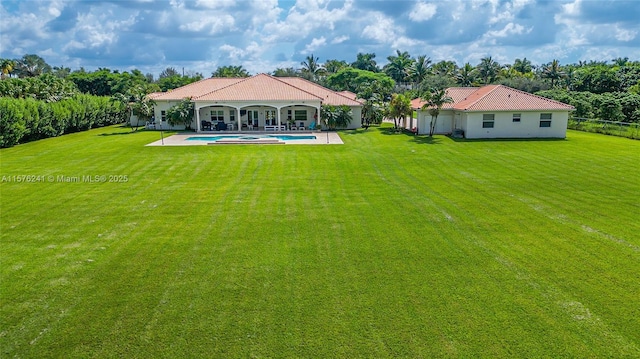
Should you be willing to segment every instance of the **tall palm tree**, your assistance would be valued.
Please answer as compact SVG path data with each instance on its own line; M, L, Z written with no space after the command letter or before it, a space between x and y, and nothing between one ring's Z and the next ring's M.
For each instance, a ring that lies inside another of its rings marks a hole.
M411 65L407 71L409 77L414 83L414 85L419 85L423 81L424 81L431 71L430 72L431 59L425 55L420 55Z
M543 67L541 76L551 80L551 88L555 87L555 83L566 76L565 72L562 69L560 65L558 60L554 59L551 63L548 64Z
M330 74L336 73L343 68L345 68L349 66L349 65L346 61L342 60L337 60L333 59L331 60L327 60L323 66L326 72Z
M482 58L480 63L477 67L478 72L483 81L484 84L488 84L492 82L496 79L501 67L499 63L498 63L490 57Z
M474 81L476 73L476 68L471 65L468 61L464 66L459 69L456 75L456 82L460 85L464 87L470 87Z
M453 103L453 99L449 96L447 94L445 89L433 89L423 94L425 95L421 98L425 103L422 108L424 110L428 110L432 118L430 125L429 132L429 136L432 137L435 131L436 126L437 118L444 104L449 103Z
M324 73L324 68L318 62L319 58L312 54L306 57L305 61L301 62L302 67L301 71L302 75L312 81L317 81L320 76Z
M408 52L401 52L397 49L396 52L397 56L388 56L387 59L389 62L384 68L384 72L397 82L405 82L408 76L408 69L412 64L414 60L412 60Z
M512 67L515 70L523 74L524 74L528 73L532 71L532 64L530 60L529 61L526 57L522 59L516 59Z

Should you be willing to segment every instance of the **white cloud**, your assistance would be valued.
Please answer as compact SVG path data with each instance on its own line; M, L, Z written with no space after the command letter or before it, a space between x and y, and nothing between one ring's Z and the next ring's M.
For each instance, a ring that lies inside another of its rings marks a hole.
M410 19L416 22L421 22L426 21L432 18L437 12L437 5L432 3L418 2L409 14Z
M227 14L214 17L198 18L190 22L180 25L179 28L180 30L192 32L205 32L210 35L215 35L233 28L235 23L235 19L230 15Z
M319 48L326 45L326 38L324 37L319 37L321 38L316 38L312 39L311 43L307 44L304 50L304 53L311 53L315 51Z
M639 31L635 31L626 29L616 28L615 34L615 38L620 41L627 42L631 41L635 39Z
M503 38L512 35L519 35L532 32L532 28L527 29L523 26L519 24L509 23L502 29L497 31L490 31L485 34L489 37L499 37Z
M342 35L344 36L339 36L335 38L331 41L331 44L339 44L344 42L350 39L351 38L347 35Z

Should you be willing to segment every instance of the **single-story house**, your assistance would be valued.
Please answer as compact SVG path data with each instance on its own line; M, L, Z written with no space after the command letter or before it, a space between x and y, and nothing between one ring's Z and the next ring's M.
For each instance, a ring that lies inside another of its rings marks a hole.
M575 109L573 106L501 85L488 85L479 88L473 87L465 87L447 88L446 93L454 102L446 104L442 107L436 123L435 134L450 134L461 130L466 138L565 138L569 113ZM411 104L413 109L417 110L417 122L413 119L405 126L409 129L416 129L419 134L428 134L432 118L427 109L423 110L424 101L418 98L413 100Z
M362 103L357 100L353 94L336 92L304 79L295 77L275 77L265 74L260 74L245 78L209 78L163 93L155 93L149 96L156 102L153 123L156 128L180 130L186 126L170 126L165 115L169 109L188 96L194 104L195 115L190 127L198 132L222 129L239 131L254 130L266 131L299 130L308 129L319 123L321 106L325 104L337 106L346 105L352 109L352 120L348 128L353 129L360 127Z

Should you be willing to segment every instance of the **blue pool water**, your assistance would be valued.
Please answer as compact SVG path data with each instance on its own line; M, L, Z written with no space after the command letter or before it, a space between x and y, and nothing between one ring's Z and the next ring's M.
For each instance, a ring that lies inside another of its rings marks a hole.
M211 136L189 137L185 140L190 141L203 141L214 142L220 140L231 139L248 140L271 139L276 139L285 141L296 140L312 140L316 139L316 136L310 135L302 135L298 136L294 135L222 135L220 136Z

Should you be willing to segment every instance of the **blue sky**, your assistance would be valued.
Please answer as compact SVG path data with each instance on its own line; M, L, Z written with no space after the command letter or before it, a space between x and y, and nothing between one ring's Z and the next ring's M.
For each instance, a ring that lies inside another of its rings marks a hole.
M430 1L347 0L343 1L308 0L287 1L267 0L244 1L226 0L93 0L0 0L0 58L18 58L28 53L40 54L50 65L93 70L99 67L123 70L137 69L156 75L168 66L188 72L200 72L207 76L221 65L242 65L252 73L269 72L279 67L300 67L301 60L313 53L322 62L332 58L354 62L357 52L374 52L379 65L384 65L395 50L408 51L412 56L427 55L434 61L451 60L461 65L468 61L475 66L482 57L491 56L504 65L524 56L536 64L543 64L557 58L562 64L593 60L610 60L621 56L640 61L640 0L602 0L454 0Z

